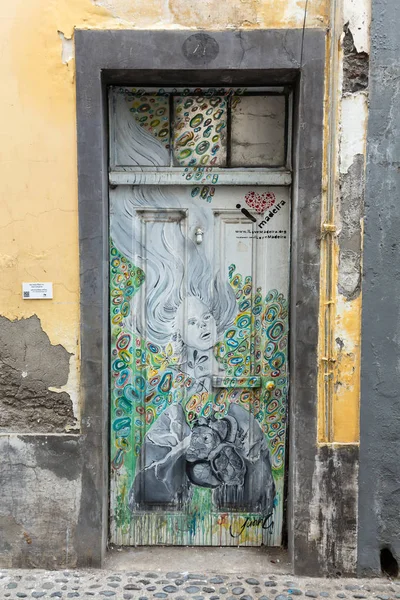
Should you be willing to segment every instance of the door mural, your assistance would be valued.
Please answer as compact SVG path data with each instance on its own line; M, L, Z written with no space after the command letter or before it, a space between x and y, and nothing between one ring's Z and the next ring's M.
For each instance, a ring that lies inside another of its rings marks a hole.
M214 165L227 164L226 111L234 105L226 96L190 98L189 108L198 108L184 117L188 97L174 96L170 113L171 99L166 92L138 97L124 88L116 98L123 108L116 111L113 136L115 162L125 167L179 165L184 185L147 184L111 186L110 195L111 442L111 539L119 544L234 545L280 545L282 529L288 382L287 358L288 338L289 187L218 185L216 172L204 165L215 158ZM170 120L177 126L170 136ZM202 163L195 162L203 156L209 157Z

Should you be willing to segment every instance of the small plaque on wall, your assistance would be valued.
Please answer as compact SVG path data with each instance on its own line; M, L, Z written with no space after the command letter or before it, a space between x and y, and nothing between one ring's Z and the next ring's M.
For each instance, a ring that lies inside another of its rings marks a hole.
M52 282L33 282L31 283L22 283L22 296L24 300L41 299L53 299L53 286Z

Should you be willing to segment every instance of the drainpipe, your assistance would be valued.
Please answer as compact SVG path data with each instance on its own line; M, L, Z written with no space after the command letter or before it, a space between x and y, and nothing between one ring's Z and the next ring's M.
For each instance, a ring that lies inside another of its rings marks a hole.
M331 0L329 56L329 77L327 98L330 104L328 120L327 155L327 186L325 207L323 207L321 243L322 259L325 271L322 278L324 285L323 293L324 297L323 316L324 331L321 347L323 354L322 358L323 384L323 409L324 417L322 438L320 442L330 442L334 441L333 414L335 353L334 340L336 272L335 249L337 231L335 221L335 203L337 192L337 184L338 128L339 86L339 47L341 36L341 0Z

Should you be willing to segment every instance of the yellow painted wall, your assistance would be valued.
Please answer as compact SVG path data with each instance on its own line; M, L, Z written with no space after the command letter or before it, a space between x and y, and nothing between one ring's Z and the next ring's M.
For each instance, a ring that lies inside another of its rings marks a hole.
M0 41L2 69L0 84L1 127L0 162L1 200L0 209L0 314L15 319L37 314L52 343L61 344L72 354L70 380L65 388L71 395L79 416L79 275L74 60L63 63L61 33L67 38L73 36L74 28L183 28L199 29L272 28L303 27L305 0L202 0L196 3L191 0L14 0L0 3ZM337 429L343 441L356 441L358 434L358 368L342 358L338 363L342 372L346 371L346 398L342 394L337 406L349 406L346 419ZM55 299L46 301L22 301L20 284L24 281L53 281ZM309 0L306 27L327 27L329 23L330 0ZM353 306L353 316L341 320L356 345L360 304Z

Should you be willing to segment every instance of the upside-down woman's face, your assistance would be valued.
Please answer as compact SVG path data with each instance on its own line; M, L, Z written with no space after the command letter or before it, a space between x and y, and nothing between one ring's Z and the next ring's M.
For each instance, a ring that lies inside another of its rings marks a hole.
M190 347L204 351L211 349L216 342L216 336L217 330L215 320L208 307L200 300L193 296L189 296L179 307L177 316L177 320L181 327L181 336L184 343ZM184 317L185 311L186 307L186 318Z

